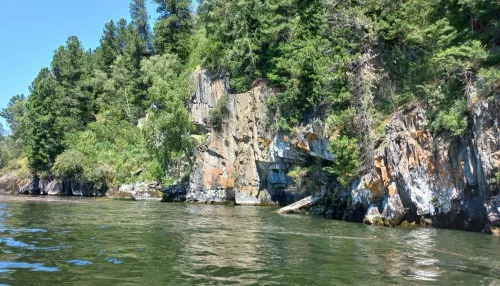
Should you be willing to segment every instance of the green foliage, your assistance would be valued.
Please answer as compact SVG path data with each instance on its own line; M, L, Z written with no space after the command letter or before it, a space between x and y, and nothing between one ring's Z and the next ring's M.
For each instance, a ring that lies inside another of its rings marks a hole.
M142 70L145 80L150 84L149 93L152 104L155 108L148 113L148 118L145 125L146 144L153 154L155 154L162 166L166 167L175 153L183 152L189 160L194 146L194 140L190 135L194 129L194 125L191 121L186 105L187 100L190 93L189 77L184 72L183 67L177 55L165 54L162 56L154 56L142 62Z
M12 138L16 140L22 140L25 138L27 130L26 129L27 98L22 94L21 95L17 95L11 98L8 104L7 108L1 109L0 116L4 118L10 127L12 134Z
M120 31L115 25L112 19L110 22L105 24L104 30L100 42L100 46L98 51L99 61L101 68L108 73L110 73L110 69L117 56L123 53L122 47L118 39L123 38L123 35L119 35Z
M67 150L58 156L55 161L53 168L53 173L60 178L67 179L78 179L84 173L85 159L84 155L80 152L73 150Z
M64 122L56 116L60 108L57 91L58 85L56 78L48 68L42 69L37 77L31 85L31 93L27 105L28 112L27 113L27 134L26 143L27 153L30 169L37 171L41 171L50 169L57 155L61 153L64 149L62 140L64 135Z
M150 156L146 147L145 141L139 128L125 121L113 121L109 122L97 122L89 124L85 131L67 135L68 150L64 153L77 154L82 154L83 158L78 160L82 162L82 171L79 179L96 184L101 184L105 182L110 185L117 185L138 180L154 180L158 179L158 164L156 160ZM139 175L135 175L140 169L145 169Z
M208 48L212 54L205 58L204 64L213 70L217 67L227 70L230 74L231 87L238 92L242 92L247 90L255 79L265 75L265 71L261 70L265 67L266 61L266 52L263 39L264 35L263 27L265 18L268 14L266 12L264 1L234 1L216 0L214 1L200 1L198 12L202 24L205 28L208 39Z
M191 11L191 1L187 0L153 0L158 5L157 12L159 15L158 22L154 25L155 37L155 48L158 54L177 54L181 62L185 63L188 59L191 48L189 40L193 29L193 25Z
M17 145L15 140L11 137L3 135L0 139L0 169L8 167L11 163L12 161L16 161L18 158L22 156L23 152L23 148Z
M467 118L466 114L467 108L467 102L464 100L457 100L452 107L447 110L441 111L439 113L436 120L434 121L433 126L435 130L440 130L445 129L451 131L453 135L457 136L464 134L467 128Z
M228 97L227 95L223 95L219 100L217 103L216 107L210 112L209 117L210 122L213 128L217 131L221 131L224 122L230 114L230 112L228 106Z
M493 179L492 178L492 183L493 183L500 186L500 171L498 171L495 175Z
M495 66L490 68L484 68L478 71L478 93L484 97L492 96L500 94L500 71Z
M192 14L190 0L155 0L159 17L151 32L144 0L132 0L130 5L131 23L123 19L105 24L99 47L86 51L76 36L69 37L65 45L56 49L50 68L43 69L32 83L28 99L22 95L13 97L1 114L10 126L11 134L0 137L0 167L27 166L34 172L47 174L51 171L62 177L74 177L97 186L113 185L138 179L165 180L165 171L171 162L183 158L190 161L195 143L192 136L193 126L187 108L190 92L189 73L201 67L208 69L215 75L230 75L230 89L237 92L247 91L257 79L265 78L276 92L269 100L269 107L276 116L275 131L289 132L312 116L328 115L329 136L333 139L330 147L337 160L329 169L344 185L359 173L360 155L364 165L369 154L365 152L375 131L383 137L386 118L400 106L409 102L425 105L434 131L448 131L457 136L467 131L467 107L480 97L498 96L500 83L498 74L500 33L500 4L495 1L469 0L419 0L397 1L385 0L347 1L333 0L268 0L256 1L200 0L197 15ZM210 115L211 125L219 130L229 113L227 97L223 97Z
M132 0L129 6L130 10L130 14L132 19L132 23L131 24L133 28L139 35L143 43L147 48L148 52L152 51L151 36L151 31L150 27L148 23L149 18L148 13L146 7L145 0Z
M60 126L66 132L70 132L83 129L85 125L93 120L92 114L93 110L93 97L91 92L85 87L84 83L89 78L90 68L87 64L89 55L85 53L81 44L77 37L73 36L66 41L66 46L62 46L55 52L52 63L52 73L55 77L58 83L56 87L56 101L52 103L60 108L55 115L61 123Z
M354 177L358 174L359 166L359 151L356 139L344 135L337 138L333 139L329 148L335 158L334 164L330 167L326 167L325 170L337 176L338 181L343 185L350 183Z
M280 117L273 125L273 129L277 132L282 132L286 134L289 134L293 132L293 128L292 126L286 118Z

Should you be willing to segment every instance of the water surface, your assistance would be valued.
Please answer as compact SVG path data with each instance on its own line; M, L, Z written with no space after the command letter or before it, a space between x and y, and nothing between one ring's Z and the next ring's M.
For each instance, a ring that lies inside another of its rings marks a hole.
M0 197L0 285L194 285L340 285L344 284L371 285L401 284L406 285L449 284L474 285L497 285L500 281L500 239L486 234L437 229L408 229L376 227L359 224L328 220L312 216L280 215L272 213L273 208L216 206L181 204L164 204L157 202L131 202L91 199L46 198L18 199L11 197Z

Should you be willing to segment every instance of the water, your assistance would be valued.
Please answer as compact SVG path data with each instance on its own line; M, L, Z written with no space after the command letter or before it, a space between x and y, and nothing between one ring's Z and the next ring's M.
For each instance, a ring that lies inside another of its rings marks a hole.
M0 197L0 285L190 285L196 284L211 285L235 284L240 285L339 285L343 284L372 285L402 284L409 285L444 284L481 285L497 285L500 281L500 239L485 234L436 229L394 229L328 220L312 216L280 215L272 213L273 208L216 206L114 201L97 199L35 198Z

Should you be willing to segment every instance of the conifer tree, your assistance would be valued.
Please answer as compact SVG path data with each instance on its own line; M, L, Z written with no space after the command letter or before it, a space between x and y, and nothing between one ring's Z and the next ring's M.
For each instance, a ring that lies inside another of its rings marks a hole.
M28 121L27 144L27 151L29 166L36 172L49 170L57 155L63 151L63 137L64 133L61 122L58 121L58 116L61 112L60 99L57 94L57 90L59 85L55 75L47 68L43 68L30 87L30 95L27 106L28 110L27 117Z
M152 48L150 39L151 35L151 31L148 22L149 18L147 10L145 3L145 0L133 0L130 4L130 12L132 21L131 23L133 27L138 33L141 39L147 47L148 52L151 52Z
M157 22L154 27L155 37L155 47L156 53L161 54L167 53L178 55L183 64L187 60L190 50L189 38L192 33L193 27L191 7L191 1L187 0L153 0L158 6L157 11L160 15Z
M76 36L72 36L67 41L66 46L62 46L55 52L52 63L52 71L59 85L57 89L58 96L61 104L58 116L60 117L63 122L64 129L68 132L76 130L81 130L93 119L92 114L94 102L92 94L82 84L90 75L88 60L88 54L85 53L81 44Z
M104 30L100 42L100 56L99 63L102 69L109 74L112 64L116 58L120 53L118 38L118 30L113 21L111 20L110 22L105 24Z

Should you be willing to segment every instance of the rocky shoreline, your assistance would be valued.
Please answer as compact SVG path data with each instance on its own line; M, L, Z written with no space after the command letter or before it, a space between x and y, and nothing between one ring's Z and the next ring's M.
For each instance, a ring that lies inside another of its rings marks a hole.
M192 74L192 83L196 88L189 103L191 117L197 128L194 137L198 141L188 182L166 188L160 184L140 182L120 186L116 189L99 188L70 181L60 181L54 178L42 180L31 179L18 181L15 171L3 174L0 178L0 192L55 195L92 196L126 199L158 199L163 197L163 201L217 204L286 206L311 195L322 199L304 211L335 219L387 226L431 224L436 227L497 233L500 226L500 184L494 180L500 169L500 96L474 100L468 107L468 128L465 135L459 136L434 132L426 118L425 104L415 103L401 107L388 118L384 136L377 140L374 161L375 168L372 173L357 178L351 186L340 186L335 177L322 169L336 160L328 148L333 137L328 137L325 115L320 112L308 114L307 120L286 134L273 129L272 125L277 115L268 110L267 100L276 93L262 81L255 82L251 90L242 94L229 94L228 77L218 77L203 69ZM224 96L229 114L220 128L215 129L210 122L210 114ZM313 171L299 171L306 168Z

